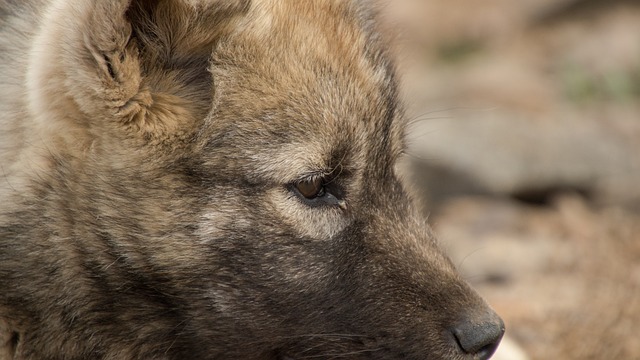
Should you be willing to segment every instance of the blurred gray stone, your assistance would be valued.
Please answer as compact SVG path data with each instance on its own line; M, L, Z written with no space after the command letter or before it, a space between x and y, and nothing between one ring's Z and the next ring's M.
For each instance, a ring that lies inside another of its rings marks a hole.
M450 195L482 193L509 195L544 194L548 192L567 190L584 194L604 203L620 203L637 206L640 202L640 136L624 132L624 124L616 127L606 124L574 118L578 114L572 113L563 118L561 114L555 115L557 120L538 121L515 114L491 110L474 112L468 111L451 119L427 121L417 126L418 130L412 132L411 149L417 169L418 182L426 189L428 198L435 203Z

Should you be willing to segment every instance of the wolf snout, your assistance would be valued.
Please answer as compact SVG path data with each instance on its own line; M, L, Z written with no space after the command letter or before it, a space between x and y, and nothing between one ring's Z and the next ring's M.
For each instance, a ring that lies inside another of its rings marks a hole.
M478 359L485 360L490 358L497 348L505 331L505 327L501 318L492 311L479 319L476 317L468 317L454 325L450 330L457 345L465 354L472 355Z

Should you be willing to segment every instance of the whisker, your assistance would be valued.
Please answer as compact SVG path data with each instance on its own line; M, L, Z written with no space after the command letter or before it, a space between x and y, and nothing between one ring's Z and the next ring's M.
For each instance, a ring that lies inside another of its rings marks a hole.
M458 268L462 268L461 267L466 260L473 255L478 252L485 249L487 247L479 247L469 253L462 259L460 261L458 265Z
M326 357L335 358L342 358L360 354L379 351L383 350L385 348L379 347L377 348L365 349L346 352L338 353L334 354L328 353L313 355L303 356L299 358L305 359L320 358L328 358Z

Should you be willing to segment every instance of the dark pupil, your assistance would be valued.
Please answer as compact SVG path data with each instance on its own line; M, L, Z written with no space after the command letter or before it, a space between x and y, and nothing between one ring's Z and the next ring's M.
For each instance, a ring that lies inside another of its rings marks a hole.
M320 196L323 189L322 179L317 178L310 180L306 181L302 181L297 184L297 189L305 198L312 199L316 197Z

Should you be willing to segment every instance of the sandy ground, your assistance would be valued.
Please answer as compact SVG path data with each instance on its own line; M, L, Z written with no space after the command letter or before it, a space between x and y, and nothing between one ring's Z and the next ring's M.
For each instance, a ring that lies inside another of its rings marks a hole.
M401 20L393 27L404 31L401 53L411 117L416 119L410 140L415 169L415 181L424 189L426 210L435 229L461 271L505 319L509 337L532 359L640 359L640 2L603 0L485 0L396 0L389 9L390 19ZM517 355L507 355L504 359L517 360Z

